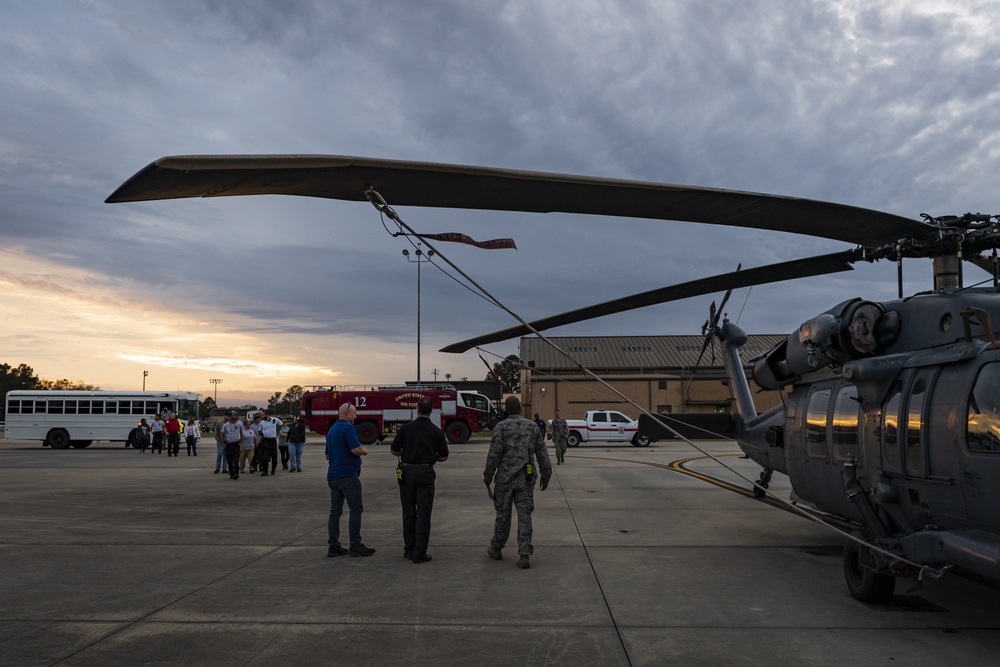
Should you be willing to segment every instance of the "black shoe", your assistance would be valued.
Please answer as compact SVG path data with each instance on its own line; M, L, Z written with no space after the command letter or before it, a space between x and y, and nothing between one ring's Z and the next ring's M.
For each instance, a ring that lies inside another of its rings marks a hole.
M327 557L333 557L345 555L349 552L349 550L341 547L329 547Z
M275 476L275 472L273 469L270 474L273 476L274 474Z
M263 471L265 472L261 473L261 476L265 477L269 475L268 474L267 471Z
M219 469L215 469L214 472L216 474L217 474L221 471Z
M369 548L362 544L356 547L352 546L349 550L350 555L360 557L366 557L374 555L376 551L374 548Z
M522 569L529 569L530 565L529 556L525 555L521 555L517 564L518 567Z
M413 557L412 552L403 551L403 555L404 559L408 560L412 560Z
M501 549L495 549L491 546L487 548L487 553L489 557L495 560L502 560L502 554Z
M432 560L432 556L426 554L413 557L412 561L414 564L418 564L428 562Z

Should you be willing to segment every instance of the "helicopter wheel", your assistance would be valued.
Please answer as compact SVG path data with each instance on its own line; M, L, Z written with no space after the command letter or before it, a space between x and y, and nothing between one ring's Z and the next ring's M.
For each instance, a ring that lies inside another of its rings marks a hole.
M851 595L860 601L875 604L883 604L889 601L893 596L896 580L895 576L876 573L874 569L874 560L869 549L852 540L848 540L845 544L843 556L845 579Z
M773 469L767 468L762 468L758 482L753 487L754 497L758 499L765 497L766 494L765 489L769 488L769 483L773 474Z

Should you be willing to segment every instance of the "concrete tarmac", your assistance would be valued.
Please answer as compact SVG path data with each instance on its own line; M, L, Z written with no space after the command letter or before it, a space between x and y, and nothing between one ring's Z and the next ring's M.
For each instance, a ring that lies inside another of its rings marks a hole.
M673 461L692 458L687 467L745 488L748 484L683 443L659 443L647 449L588 443L570 451L545 492L535 492L534 554L530 570L517 569L516 543L509 543L500 562L485 555L495 515L481 478L487 444L453 446L451 460L439 465L429 562L416 565L403 559L395 462L386 445L377 445L363 463L363 541L378 551L372 558L326 557L329 498L321 441L307 444L303 474L280 471L269 477L214 475L215 445L203 446L198 457L143 454L108 443L54 452L34 442L0 441L0 658L4 665L666 665L995 664L1000 650L1000 593L951 575L912 594L903 581L889 606L868 606L848 597L842 574L841 539L827 529L738 493L665 467ZM753 479L758 471L728 443L699 443ZM787 479L776 474L771 489L787 498Z

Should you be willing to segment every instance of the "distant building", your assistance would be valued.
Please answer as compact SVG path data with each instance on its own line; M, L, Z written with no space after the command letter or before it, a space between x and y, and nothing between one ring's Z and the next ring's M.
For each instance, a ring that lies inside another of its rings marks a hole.
M546 419L551 419L554 411L559 408L564 419L581 419L589 409L617 409L636 419L638 415L632 406L580 370L574 360L645 409L655 413L730 412L730 399L718 343L706 350L699 364L695 366L705 340L699 335L666 336L548 337L560 348L573 357L572 361L537 337L523 337L520 341L520 357L523 362L520 397L526 414L537 412ZM743 363L748 370L747 362L787 338L787 334L749 335L748 343L740 350ZM751 388L758 411L763 411L781 403L780 392L763 391L751 380Z

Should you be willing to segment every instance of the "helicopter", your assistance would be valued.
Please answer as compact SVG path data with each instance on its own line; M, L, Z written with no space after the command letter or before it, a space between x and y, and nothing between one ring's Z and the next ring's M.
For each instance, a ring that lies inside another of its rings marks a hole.
M725 292L721 308L713 307L703 329L706 347L720 342L733 406L732 417L736 443L761 469L753 494L763 497L774 472L789 476L793 500L846 533L842 564L849 592L860 601L883 604L893 596L898 579L938 578L951 571L1000 588L1000 357L991 320L1000 320L1000 216L982 213L911 218L847 205L785 196L691 186L471 166L324 155L208 156L161 157L128 179L106 201L110 203L190 197L285 194L399 205L528 212L557 212L691 222L802 234L850 244L844 251L735 271L632 295L447 345L442 351L458 353L486 344L606 315L689 297ZM752 379L761 389L787 391L782 404L758 415L740 351L748 336L722 313L727 299L736 288L853 270L854 263L883 261L898 263L898 299L883 301L850 298L809 319L774 348L748 362ZM912 257L932 260L933 289L903 296L901 262ZM963 261L992 273L992 286L963 287ZM643 415L640 430L657 438L658 421Z

